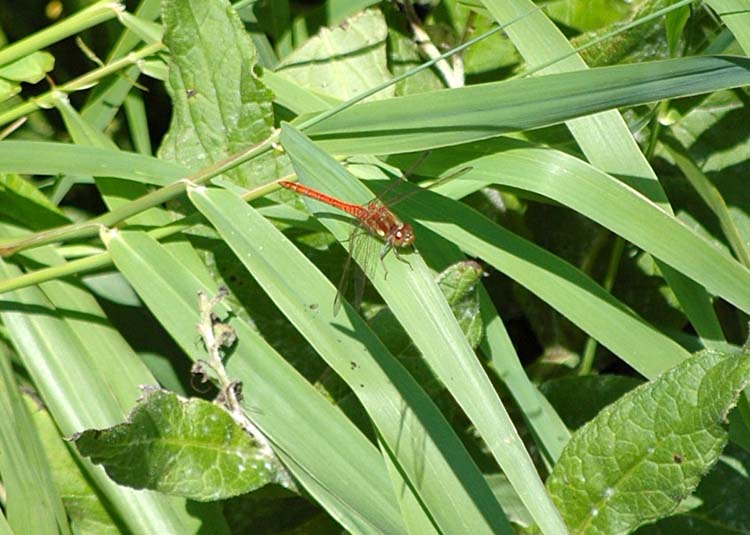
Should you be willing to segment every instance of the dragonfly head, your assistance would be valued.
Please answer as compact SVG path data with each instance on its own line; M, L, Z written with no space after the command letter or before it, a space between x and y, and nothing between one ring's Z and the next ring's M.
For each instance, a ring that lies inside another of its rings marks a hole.
M401 248L402 247L407 247L413 244L415 237L414 231L410 224L406 223L403 223L391 234L390 241L393 246Z

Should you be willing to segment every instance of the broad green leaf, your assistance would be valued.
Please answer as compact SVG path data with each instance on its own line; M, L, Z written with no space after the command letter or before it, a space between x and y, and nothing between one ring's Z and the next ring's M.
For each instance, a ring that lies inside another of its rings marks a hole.
M40 285L4 294L0 316L20 358L63 434L67 435L93 427L106 427L122 420L137 396L139 385L152 383L153 379L133 351L111 326L92 296L74 284L60 281L50 281ZM184 499L170 498L150 492L137 492L115 485L102 470L87 462L82 462L87 474L131 532L146 535L156 533L189 531L205 520L212 519L217 512L213 507L194 508L187 514ZM41 247L23 254L35 265L59 265L63 260L49 247ZM6 279L18 276L22 272L15 266L0 261L0 277ZM3 226L3 235L17 236L18 232Z
M255 73L256 54L251 40L234 10L227 0L211 2L166 0L163 5L162 19L166 27L164 41L169 48L171 57L168 88L173 105L171 125L158 152L161 159L176 161L193 170L204 168L268 137L273 129L272 95ZM243 186L256 185L277 176L277 157L270 152L225 173L232 181Z
M345 18L351 15L374 4L379 3L375 0L327 0L327 9L328 25L332 26L343 22Z
M589 67L597 67L608 65L631 63L669 58L667 42L663 25L652 22L639 24L626 30L622 30L595 45L581 51L580 55ZM592 28L587 33L574 37L570 41L571 45L577 48L586 46L591 42L614 32L623 25L651 15L655 12L666 7L666 2L661 0L636 2L626 5L613 2L609 2L612 6L611 12L624 8L628 11L621 13L625 18L603 27Z
M185 399L164 390L144 391L144 397L129 416L127 422L108 429L87 430L76 436L75 443L80 453L98 464L102 464L110 477L120 484L139 489L145 488L200 501L214 501L249 492L274 480L272 459L262 446L235 421L227 411L212 403L197 398Z
M477 85L431 93L429 99L416 95L358 104L304 130L310 137L328 151L339 154L386 154L422 150L498 136L505 133L546 126L605 110L691 95L750 84L750 61L743 58L705 56L601 68Z
M552 0L545 8L545 12L554 20L578 31L589 31L618 22L630 14L633 8L632 3L627 3L608 0Z
M272 443L276 453L311 495L349 530L355 533L401 533L403 527L390 483L384 471L382 456L355 427L245 322L235 315L229 322L237 334L238 343L227 363L228 376L242 381L245 412ZM116 232L106 240L116 266L134 287L145 304L188 355L195 355L195 327L199 321L197 291L202 290L213 296L217 289L205 269L188 269L164 247L146 234L138 232ZM358 491L352 494L350 484L357 480ZM229 310L216 310L221 317ZM238 219L245 232L247 223Z
M735 447L730 443L713 469L702 479L700 484L691 497L697 502L687 511L681 506L678 514L641 528L637 531L637 535L671 535L679 533L694 535L734 535L745 530L750 523L750 512L746 507L748 492L750 492L750 458L747 452Z
M292 53L277 66L276 73L286 79L297 83L304 88L343 100L347 100L390 79L386 61L386 46L387 28L383 16L378 9L370 9L348 19L344 25L332 29L322 28L318 34ZM371 99L380 99L393 96L395 88L391 87L374 95Z
M629 533L640 525L670 515L696 487L701 479L716 462L727 442L726 414L736 404L739 393L750 383L750 353L721 354L705 350L653 381L636 388L605 409L594 419L574 434L547 482L547 486L572 533L605 534Z
M53 482L51 468L27 408L18 389L9 360L5 355L0 354L0 452L0 471L7 500L4 505L10 527L17 533L52 534L67 534L71 532L62 502Z
M483 335L483 327L479 312L479 295L476 288L485 272L480 265L472 260L455 264L442 272L438 277L437 282L470 344L473 349L477 347Z
M163 186L188 176L188 170L183 166L148 156L116 150L81 146L63 143L5 140L0 142L0 172L42 175L53 175L64 174L119 177L143 183Z

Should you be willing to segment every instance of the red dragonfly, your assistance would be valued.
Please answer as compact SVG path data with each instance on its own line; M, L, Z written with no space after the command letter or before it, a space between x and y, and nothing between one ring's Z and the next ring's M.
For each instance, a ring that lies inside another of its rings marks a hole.
M297 182L281 181L278 184L297 193L317 200L339 209L357 219L360 227L366 232L384 241L379 257L382 264L386 255L392 250L397 259L408 264L410 263L399 255L399 250L414 245L415 235L411 225L402 221L394 214L388 208L383 202L376 198L364 205L346 202ZM358 235L356 227L349 238L349 253L334 304L334 315L339 311L349 278L348 273L353 255L355 240ZM431 187L462 174L470 168L466 168L432 183ZM360 284L356 289L355 303L359 304L364 284ZM392 204L410 195L406 194ZM383 264L385 274L387 278L387 270Z

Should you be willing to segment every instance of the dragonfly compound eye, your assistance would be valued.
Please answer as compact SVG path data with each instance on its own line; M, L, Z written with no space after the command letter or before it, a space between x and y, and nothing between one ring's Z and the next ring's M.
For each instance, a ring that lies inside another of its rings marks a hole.
M409 224L404 224L394 232L393 237L393 244L399 247L405 247L410 245L413 243L415 238L413 230Z

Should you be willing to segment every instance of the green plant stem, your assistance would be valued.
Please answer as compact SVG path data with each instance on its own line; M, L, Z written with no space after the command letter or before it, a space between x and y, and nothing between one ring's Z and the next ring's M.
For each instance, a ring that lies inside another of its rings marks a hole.
M31 35L0 50L0 66L11 63L41 49L117 16L125 9L121 3L110 0L103 0L45 29Z
M275 129L270 136L261 142L214 164L192 175L184 180L180 180L127 203L112 211L87 221L63 226L18 239L10 240L0 246L0 255L9 256L29 247L38 246L55 242L89 237L97 235L102 228L111 227L143 211L171 200L184 192L188 184L200 185L234 167L240 165L250 159L268 151L278 139L279 131Z
M44 268L11 279L0 281L0 294L35 285L51 280L73 275L79 275L111 266L112 260L109 251L70 261L54 267ZM204 218L197 211L171 224L148 231L149 235L157 240L162 240L184 231L200 222ZM295 176L291 174L281 178L276 181L254 188L243 195L243 199L248 202L257 198L264 196L278 188L277 181L288 180Z
M224 172L266 152L278 141L280 131L276 130L264 141L225 159L187 178L155 191L89 221L68 225L19 239L9 241L0 246L0 256L9 256L31 246L38 246L64 240L85 238L95 236L103 228L110 227L142 211L170 200L183 192L188 183L199 185ZM49 105L63 93L83 88L114 72L164 48L163 43L153 43L134 53L93 71L46 94L33 102L25 104L0 116L0 125L4 120L10 121L37 108L41 102ZM341 111L399 81L415 74L461 51L535 12L540 8L535 8L503 25L496 27L429 61L334 108L309 119L297 127L302 130L319 123Z
M41 108L51 107L60 95L87 88L95 84L100 80L108 76L134 64L146 57L165 49L164 44L160 42L147 45L138 51L125 56L47 92L20 105L6 111L0 115L0 125L6 124Z
M603 285L608 292L611 292L613 286L619 269L620 262L624 249L625 241L620 237L616 235L613 245L613 249L610 258L607 271ZM590 373L593 365L594 358L598 344L594 338L589 337L586 342L580 367L578 371L579 375L586 375Z

